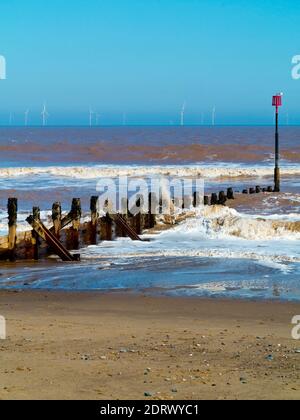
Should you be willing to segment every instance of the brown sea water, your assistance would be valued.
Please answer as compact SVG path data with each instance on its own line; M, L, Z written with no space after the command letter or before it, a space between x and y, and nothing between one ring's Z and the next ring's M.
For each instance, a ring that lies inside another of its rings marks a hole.
M123 127L73 128L69 127L43 128L0 128L0 142L1 164L5 166L14 165L36 165L82 163L119 163L128 164L132 163L147 164L182 164L200 162L244 162L259 163L270 160L274 152L274 127L202 127ZM300 162L300 127L281 127L281 151L283 159L293 162Z

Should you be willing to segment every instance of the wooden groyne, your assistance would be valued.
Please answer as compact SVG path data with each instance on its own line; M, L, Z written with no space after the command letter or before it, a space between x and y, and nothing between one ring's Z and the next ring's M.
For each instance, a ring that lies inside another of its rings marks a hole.
M92 196L90 202L90 217L82 217L81 201L78 197L73 199L70 211L63 217L60 202L55 202L52 207L52 225L49 229L43 224L40 218L40 211L39 207L34 207L31 215L26 219L32 229L24 232L17 232L18 200L14 198L9 198L7 207L8 213L8 235L0 238L0 260L6 260L13 261L25 259L30 260L38 260L53 254L57 255L64 261L78 261L80 256L73 252L90 245L95 245L102 241L111 241L119 237L128 237L135 241L142 241L140 234L144 231L154 228L156 224L156 217L150 210L147 214L141 213L134 215L129 212L127 203L124 212L116 214L109 209L109 203L100 211L98 204L98 197ZM135 204L139 209L141 205L140 200Z
M7 206L8 216L8 235L0 238L0 260L5 261L28 260L38 260L54 254L66 262L79 261L80 257L76 250L105 241L110 241L122 237L128 237L135 241L141 241L141 234L156 227L158 220L163 218L163 224L172 225L181 220L180 215L175 215L162 216L163 210L163 199L157 200L153 193L149 193L148 213L140 212L133 215L128 208L128 201L122 204L121 212L117 213L112 212L107 201L103 209L99 209L99 197L93 196L90 200L90 216L82 217L81 199L77 198L73 199L70 211L64 217L60 202L55 202L52 207L52 226L48 228L42 222L40 218L40 211L39 207L34 207L31 215L26 219L31 227L31 231L17 232L18 202L17 198L9 198ZM228 188L226 192L213 193L209 196L200 197L198 193L194 193L192 197L184 197L184 203L182 207L182 214L188 213L192 208L196 209L200 206L226 205L227 200L234 200L234 188ZM274 192L272 187L263 188L258 187L242 190L242 194L258 194L262 192ZM136 207L141 209L143 205L140 198L136 201ZM177 204L173 198L172 203Z

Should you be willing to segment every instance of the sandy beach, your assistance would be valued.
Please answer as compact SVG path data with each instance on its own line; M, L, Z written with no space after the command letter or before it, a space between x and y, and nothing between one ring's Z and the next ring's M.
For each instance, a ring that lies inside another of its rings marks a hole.
M124 294L25 292L14 292L0 291L0 314L6 317L8 339L0 342L0 399L11 399L235 399L300 399L299 377L300 373L298 349L300 342L291 339L291 318L300 312L299 304L295 303L241 301L156 297L142 295Z

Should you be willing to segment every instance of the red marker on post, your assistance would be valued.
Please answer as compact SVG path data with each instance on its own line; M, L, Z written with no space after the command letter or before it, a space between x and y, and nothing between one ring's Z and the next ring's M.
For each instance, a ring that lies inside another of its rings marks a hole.
M274 192L280 192L280 171L279 162L280 158L279 147L279 131L278 127L279 115L279 109L282 105L282 99L283 93L279 93L279 94L273 96L272 106L276 107L276 119L275 140L275 161L274 182Z

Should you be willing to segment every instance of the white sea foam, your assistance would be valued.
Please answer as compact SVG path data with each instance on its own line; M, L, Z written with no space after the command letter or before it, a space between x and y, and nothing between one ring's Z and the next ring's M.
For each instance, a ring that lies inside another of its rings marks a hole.
M165 231L153 236L146 235L152 241L139 243L130 241L126 239L121 239L115 242L105 243L81 251L84 259L110 258L120 262L142 258L164 258L168 257L177 258L219 258L225 261L229 259L239 259L255 261L261 265L275 269L287 274L293 269L291 264L300 262L299 246L298 241L300 237L299 231L294 230L295 226L290 221L277 221L241 214L234 210L224 207L209 207L203 217L199 217L188 219L171 230Z
M176 249L144 250L135 250L130 252L129 249L125 250L124 249L114 253L112 249L108 249L104 247L94 247L93 250L89 249L82 250L81 254L83 259L92 260L100 258L124 259L127 260L141 258L210 258L226 260L230 259L249 260L255 261L260 264L271 268L279 270L283 273L287 274L292 271L290 263L300 263L300 257L295 257L286 255L266 254L248 250L230 250L225 248L222 250L215 248L195 249L188 249L186 248Z
M18 214L17 227L17 232L23 232L31 230L31 228L27 222L26 220L30 213L29 211L27 212L19 212ZM3 211L0 211L0 236L4 236L7 235L8 231L8 222L7 213ZM51 216L52 212L48 211L41 211L40 214L41 219L43 222L47 227L51 225Z
M197 234L214 239L223 239L235 237L250 240L272 240L276 239L295 240L300 240L300 214L282 215L260 216L249 215L247 214L242 214L233 209L227 207L213 206L211 207L205 207L204 214L196 218L188 219L172 231L183 235L188 234L190 235ZM164 232L160 235L169 235L173 232Z
M219 164L207 165L203 164L199 165L161 166L145 166L129 165L131 166L115 165L67 166L34 167L4 168L0 168L0 178L9 178L39 175L47 175L55 177L81 179L96 179L102 177L133 176L138 177L155 175L172 176L181 176L190 177L199 176L210 179L217 178L229 178L246 177L253 178L270 176L274 175L272 166L254 166L248 165L243 166L227 164ZM281 171L282 175L288 175L293 176L300 175L300 165L288 165L282 167Z

